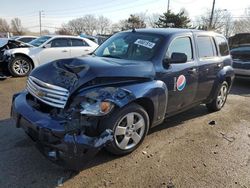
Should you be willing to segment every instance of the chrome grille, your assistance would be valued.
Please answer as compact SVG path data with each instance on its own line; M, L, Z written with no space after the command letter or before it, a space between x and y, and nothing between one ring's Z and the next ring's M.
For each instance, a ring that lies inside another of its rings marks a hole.
M68 99L69 95L69 91L67 89L57 86L49 84L37 79L37 78L30 76L29 77L27 83L27 89L29 93L42 102L54 107L60 108L64 108Z

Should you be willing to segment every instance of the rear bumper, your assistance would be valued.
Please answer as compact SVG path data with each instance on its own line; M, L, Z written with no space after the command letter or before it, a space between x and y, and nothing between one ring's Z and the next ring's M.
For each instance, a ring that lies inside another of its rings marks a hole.
M105 130L102 134L97 137L92 137L82 134L70 133L72 134L66 133L64 126L64 120L52 118L49 114L42 113L31 107L28 103L26 99L27 92L23 92L13 96L12 110L11 114L15 121L17 127L23 128L26 133L30 136L44 156L54 162L67 168L78 170L82 168L86 162L92 158L107 144L113 139L112 132L111 130Z

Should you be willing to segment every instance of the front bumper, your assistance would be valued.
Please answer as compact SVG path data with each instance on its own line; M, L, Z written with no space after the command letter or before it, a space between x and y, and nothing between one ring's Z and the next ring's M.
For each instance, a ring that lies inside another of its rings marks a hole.
M27 93L25 90L24 92L14 95L13 98L11 115L15 120L17 127L23 128L25 132L29 135L36 144L38 148L47 158L56 163L70 169L80 170L84 166L86 162L94 156L107 144L113 140L112 130L106 130L97 137L92 137L82 134L75 134L66 132L64 126L65 120L63 119L53 118L48 114L38 111L30 106L27 101Z

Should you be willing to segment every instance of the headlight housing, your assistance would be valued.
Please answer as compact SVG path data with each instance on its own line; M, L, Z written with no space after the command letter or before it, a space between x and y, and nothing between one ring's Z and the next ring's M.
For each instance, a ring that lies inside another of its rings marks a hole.
M114 107L114 104L110 101L100 101L92 99L88 99L80 103L80 113L83 115L98 116L102 116L107 114L111 112Z

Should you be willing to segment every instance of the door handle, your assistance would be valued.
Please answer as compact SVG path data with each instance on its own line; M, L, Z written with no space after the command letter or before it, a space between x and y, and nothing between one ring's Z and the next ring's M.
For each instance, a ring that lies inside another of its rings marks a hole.
M189 74L193 74L197 73L197 69L195 68L190 68L188 71Z
M69 51L67 50L62 50L63 53L64 51L64 53Z
M86 49L84 51L88 52L90 50Z

